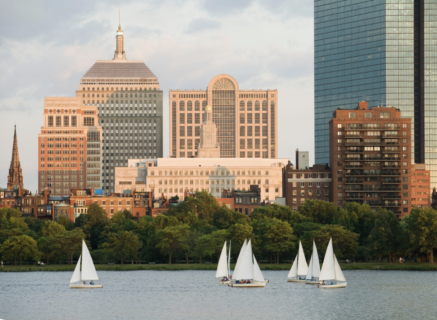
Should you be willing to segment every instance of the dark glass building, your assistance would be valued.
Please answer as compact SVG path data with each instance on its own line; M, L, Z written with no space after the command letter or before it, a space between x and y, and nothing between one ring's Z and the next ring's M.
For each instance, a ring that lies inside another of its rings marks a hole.
M382 105L401 109L403 117L412 117L412 138L411 145L412 159L417 163L425 163L427 169L431 171L431 187L437 187L437 25L437 0L315 0L315 151L316 163L329 163L329 122L336 108L353 109L359 101L367 101L370 108Z

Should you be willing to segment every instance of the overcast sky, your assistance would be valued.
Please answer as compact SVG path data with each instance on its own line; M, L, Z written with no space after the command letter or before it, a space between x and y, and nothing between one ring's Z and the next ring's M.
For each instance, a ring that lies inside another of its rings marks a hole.
M294 164L296 148L310 152L310 165L314 160L313 33L313 0L172 0L121 0L121 23L125 37L125 49L128 60L143 60L159 79L164 95L164 157L169 156L168 113L168 89L206 89L211 78L222 73L232 75L238 82L241 89L278 89L279 127L279 158L289 158ZM24 178L24 187L34 192L37 188L38 153L37 138L42 122L44 96L74 96L81 78L96 60L112 60L115 47L115 35L118 25L118 0L28 0L10 1L0 0L0 135L0 187L6 187L12 148L14 122L17 126L19 152Z

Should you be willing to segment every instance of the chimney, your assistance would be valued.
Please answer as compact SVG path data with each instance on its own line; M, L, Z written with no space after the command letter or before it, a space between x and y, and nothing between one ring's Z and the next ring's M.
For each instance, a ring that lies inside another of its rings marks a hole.
M367 110L368 108L368 103L367 101L363 101L358 103L358 108L356 109L361 110Z

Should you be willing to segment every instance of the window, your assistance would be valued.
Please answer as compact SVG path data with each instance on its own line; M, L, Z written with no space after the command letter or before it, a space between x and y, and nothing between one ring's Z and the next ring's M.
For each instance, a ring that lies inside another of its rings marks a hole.
M337 128L342 128L342 124L337 124Z
M61 127L61 116L56 116L56 127Z
M77 125L77 116L72 116L71 119L71 125L72 127L76 127Z
M355 118L356 118L356 112L349 112L349 118L352 118L350 119Z
M409 164L407 162L403 162L403 166L407 166Z
M53 127L54 123L53 122L53 116L48 116L48 125L49 127Z
M408 200L403 200L403 205L408 205Z
M403 147L403 151L408 151L408 147Z
M403 124L403 128L407 128L407 124Z
M342 193L338 193L338 197L341 198L342 197Z
M305 186L305 182L301 182L301 184L300 184L303 189Z
M338 139L337 141L338 143L342 143L342 139Z
M390 112L381 112L380 114L380 118L390 118Z
M341 136L342 134L341 130L340 132L339 130L337 133L338 136Z
M368 112L365 113L365 118L368 118L366 119L371 118L372 118L372 113Z
M94 126L94 118L90 117L84 117L84 126Z

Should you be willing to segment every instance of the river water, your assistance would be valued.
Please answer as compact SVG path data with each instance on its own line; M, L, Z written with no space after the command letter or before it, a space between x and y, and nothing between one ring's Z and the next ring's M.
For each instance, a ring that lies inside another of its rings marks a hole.
M311 285L286 282L287 271L263 271L264 276L271 281L263 288L233 288L218 284L214 271L99 271L100 283L104 283L104 288L89 290L69 289L70 272L28 272L18 273L0 272L0 319L178 319L366 319L437 319L437 272L389 271L343 271L349 285L344 289L323 290Z

